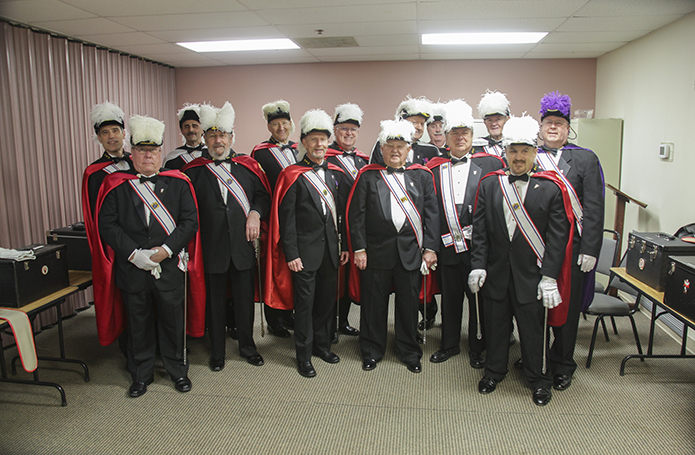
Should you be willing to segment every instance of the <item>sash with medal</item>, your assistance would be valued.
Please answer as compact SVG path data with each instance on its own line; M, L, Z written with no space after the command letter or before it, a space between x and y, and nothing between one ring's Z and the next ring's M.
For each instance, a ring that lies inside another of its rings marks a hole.
M278 147L269 147L268 149L271 154L280 165L284 169L292 164L294 164L296 161L293 156L291 160L284 151L284 150Z
M133 179L128 182L148 209L165 231L169 236L175 230L176 224L173 218L166 208L155 194L153 190L145 183L140 183L137 179ZM178 268L184 272L187 271L188 256L184 247L178 254L179 259Z
M386 170L380 170L382 176L389 189L394 196L405 213L410 224L414 231L419 248L422 248L423 242L423 234L422 219L413 202L402 183L393 174L389 174Z
M583 209L581 203L575 190L564 174L559 169L554 159L547 153L539 150L537 157L538 164L545 170L555 171L560 179L566 186L569 196L572 209L576 222L579 235L582 236Z
M317 173L310 170L303 173L303 175L319 194L326 205L333 219L335 229L338 230L337 214L333 195L324 181L319 177Z
M448 233L441 235L442 242L445 247L454 246L456 253L464 252L468 250L464 235L463 229L460 225L454 197L454 192L452 174L452 166L450 162L445 162L440 167L440 176L443 207L449 229Z
M347 172L351 176L353 181L356 177L359 172L354 163L354 157L352 161L347 157L343 155L336 155L336 158L340 164Z
M216 165L213 163L208 163L206 166L225 187L236 200L242 208L246 216L248 216L250 209L250 203L245 191L243 188L226 167L222 165Z
M483 148L485 152L486 153L500 157L504 156L504 151L503 147L498 144L493 144L495 145L485 145Z
M525 238L537 257L537 264L539 268L542 266L543 257L545 252L545 243L525 208L515 185L509 182L509 177L505 175L498 175L498 178L503 197L507 205L517 224L517 227Z
M195 150L189 153L187 152L182 153L180 156L183 161L187 164L199 157L202 156L202 152L198 150Z
M129 170L131 168L126 160L122 160L116 163L112 163L101 169L108 174L110 174L114 172L121 171Z

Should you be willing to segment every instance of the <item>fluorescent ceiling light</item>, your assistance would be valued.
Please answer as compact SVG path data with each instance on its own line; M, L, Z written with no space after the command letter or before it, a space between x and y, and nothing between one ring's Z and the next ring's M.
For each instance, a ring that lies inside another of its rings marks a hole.
M218 52L241 51L272 50L295 49L301 48L289 39L283 38L281 39L263 39L241 40L211 41L189 42L178 42L177 44L197 52Z
M483 44L521 44L536 43L546 36L547 32L504 32L500 33L448 33L426 34L422 34L422 45L460 45Z

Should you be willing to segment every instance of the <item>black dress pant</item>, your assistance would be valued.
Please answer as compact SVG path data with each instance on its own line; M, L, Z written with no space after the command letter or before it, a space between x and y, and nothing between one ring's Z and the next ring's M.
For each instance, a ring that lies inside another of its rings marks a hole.
M173 380L187 376L188 368L184 353L185 347L185 329L184 284L173 290L163 291L156 288L153 276L148 282L147 288L140 293L129 293L122 291L122 298L126 312L127 328L128 369L131 374L133 382L146 382L153 376L157 346L157 340L164 367Z
M362 358L380 360L385 356L387 340L388 303L392 285L395 289L395 330L396 344L400 354L401 362L410 363L422 358L422 350L417 340L418 306L419 294L422 283L422 276L419 270L406 271L399 261L393 270L379 270L368 267L360 275L361 285L360 346Z
M316 271L307 271L293 272L295 318L294 323L294 336L297 361L304 362L311 360L312 351L326 352L330 350L334 324L332 319L336 294L337 278L337 269L333 264L329 254L328 245L326 245L321 265Z
M543 352L547 352L547 345L543 344L545 309L540 300L529 302L518 302L512 280L511 279L505 298L498 300L486 297L484 301L484 307L487 341L487 356L484 376L500 381L504 378L508 371L509 343L509 337L512 321L512 315L516 318L520 341L524 370L527 379L533 389L540 388L550 389L552 385L552 378L547 367L545 375L542 371L543 363ZM486 285L494 284L487 281Z
M441 349L453 349L459 347L461 336L464 297L468 299L468 350L480 354L485 350L485 337L483 304L482 292L478 293L480 313L481 333L481 339L477 338L478 326L478 320L475 301L475 296L470 290L467 283L468 276L470 272L470 266L461 262L455 265L440 265L438 270L440 282L441 296L442 326L442 334Z
M207 274L209 301L207 312L207 325L211 343L211 357L217 360L224 359L226 352L226 332L225 328L228 320L227 311L233 311L237 330L239 352L241 356L246 357L256 354L257 352L253 337L254 307L254 268L243 270L236 270L230 257L230 264L227 272L218 274ZM227 287L228 281L231 285L231 309L228 304Z

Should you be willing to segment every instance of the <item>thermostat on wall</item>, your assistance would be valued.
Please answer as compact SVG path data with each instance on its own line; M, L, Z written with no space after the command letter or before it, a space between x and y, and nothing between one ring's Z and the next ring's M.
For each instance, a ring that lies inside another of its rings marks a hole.
M662 143L660 144L659 153L659 158L662 160L672 160L673 150L674 144L672 143Z

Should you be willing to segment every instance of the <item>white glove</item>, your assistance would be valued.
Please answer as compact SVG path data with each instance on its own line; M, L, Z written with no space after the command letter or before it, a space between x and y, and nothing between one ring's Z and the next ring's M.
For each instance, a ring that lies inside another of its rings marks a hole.
M482 269L475 269L470 272L468 279L468 285L470 289L473 293L477 293L484 284L487 276L486 270Z
M542 299L543 306L549 309L552 309L558 306L562 301L557 285L556 280L545 276L543 276L538 286L538 293L537 297L540 301Z
M156 252L152 250L148 250L136 249L129 259L129 261L139 268L143 270L150 271L159 266L159 264L155 262L150 260L150 257Z
M594 269L598 258L592 256L583 254L579 254L578 258L577 265L579 265L582 272L587 273Z
M421 266L420 271L422 275L428 275L429 273L429 269L427 266L426 262L423 259Z
M159 279L161 275L161 265L159 264L157 264L157 266L151 270L151 274L156 278L154 279Z

